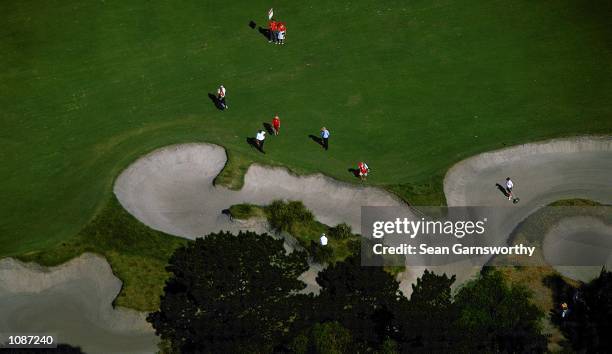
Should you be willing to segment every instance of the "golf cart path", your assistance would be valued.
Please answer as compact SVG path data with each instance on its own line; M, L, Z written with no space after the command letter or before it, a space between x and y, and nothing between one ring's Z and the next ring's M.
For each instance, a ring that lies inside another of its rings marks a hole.
M122 308L115 309L112 304L121 289L122 283L113 273L107 261L102 257L91 254L85 254L59 266L48 268L29 263L25 264L10 258L0 259L0 333L46 333L55 335L54 341L81 347L85 353L153 353L157 351L157 339L152 328L145 320L145 314Z

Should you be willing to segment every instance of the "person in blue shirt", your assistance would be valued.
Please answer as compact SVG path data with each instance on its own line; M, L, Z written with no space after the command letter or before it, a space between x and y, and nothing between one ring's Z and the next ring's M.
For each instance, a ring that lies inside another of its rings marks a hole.
M328 150L328 145L330 133L328 129L325 127L323 127L322 126L320 135L322 139L322 145L325 150Z

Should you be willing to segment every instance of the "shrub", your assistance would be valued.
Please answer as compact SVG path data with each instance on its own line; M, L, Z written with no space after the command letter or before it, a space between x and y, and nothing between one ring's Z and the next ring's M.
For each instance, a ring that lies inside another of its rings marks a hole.
M323 246L318 243L314 241L311 241L308 248L308 252L311 256L314 261L318 263L326 263L332 260L334 255L333 248L328 245L327 246Z
M270 226L277 232L284 231L294 235L293 229L295 225L312 223L315 221L312 213L299 201L290 201L286 203L281 200L275 200L266 209Z
M345 223L341 223L329 229L329 236L332 238L340 240L350 238L352 235L352 230L350 226Z

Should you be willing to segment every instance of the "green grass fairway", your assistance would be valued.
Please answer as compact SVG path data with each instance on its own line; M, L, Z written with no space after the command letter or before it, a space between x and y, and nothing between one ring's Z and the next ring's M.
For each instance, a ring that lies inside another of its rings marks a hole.
M319 171L342 180L353 180L347 169L364 159L374 171L367 183L387 186L410 199L428 201L440 196L439 180L450 165L467 156L506 145L565 135L612 132L612 2L603 0L430 1L230 1L62 1L0 1L0 196L0 257L44 249L76 235L108 200L115 176L139 155L167 144L196 141L213 142L227 147L236 171L253 161L284 165L300 173ZM287 46L270 45L257 30L248 27L249 20L263 26L269 6L288 24ZM244 141L278 112L283 120L282 135L266 142L267 156L255 152ZM229 111L219 112L206 95L222 83L227 87ZM332 131L330 151L326 153L307 137L324 125Z

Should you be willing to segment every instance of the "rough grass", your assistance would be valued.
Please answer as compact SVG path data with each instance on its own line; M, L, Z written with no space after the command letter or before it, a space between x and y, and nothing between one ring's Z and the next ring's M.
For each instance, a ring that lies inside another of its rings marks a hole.
M256 217L266 217L265 208L253 204L244 203L240 204L232 205L229 209L232 216L237 219L246 220Z
M215 178L213 183L216 185L223 186L232 190L237 190L241 189L244 183L244 177L252 161L252 160L239 153L229 152L226 149L227 157L227 161L223 169Z
M29 262L35 262L45 266L54 266L65 262L85 252L93 252L106 257L115 275L123 281L123 287L115 301L116 305L130 308L141 311L152 311L157 309L159 305L159 297L162 293L165 282L169 275L165 269L167 261L174 250L189 241L185 239L168 235L151 229L138 221L125 211L115 198L112 198L95 219L90 222L78 235L58 244L43 250L19 255L18 259Z

